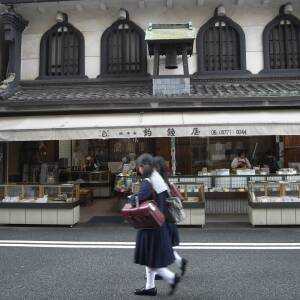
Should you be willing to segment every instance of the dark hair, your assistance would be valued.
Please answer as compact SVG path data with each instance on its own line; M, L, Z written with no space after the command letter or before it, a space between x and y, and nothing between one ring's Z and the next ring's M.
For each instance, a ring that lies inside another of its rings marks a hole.
M164 158L160 156L156 156L155 158L154 156L154 167L157 171L162 177L167 184L169 187L170 185L170 183L167 175L166 168L166 164Z
M141 167L144 169L144 173L142 175L143 178L147 178L147 177L151 176L151 175L153 171L153 166L154 164L152 155L151 155L147 153L140 155L137 160L137 166L138 168Z

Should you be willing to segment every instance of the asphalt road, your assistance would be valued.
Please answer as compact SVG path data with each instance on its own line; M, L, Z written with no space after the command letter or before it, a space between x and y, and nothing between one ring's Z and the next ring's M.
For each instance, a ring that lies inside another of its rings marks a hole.
M144 267L132 264L133 249L89 249L18 247L4 247L0 245L0 299L113 299L147 299L133 295L134 289L144 286ZM183 256L187 258L189 262L187 273L180 284L176 294L171 298L167 296L168 287L165 282L157 281L159 295L155 299L280 299L300 299L300 250L274 250L270 249L226 250L184 250L177 251ZM135 234L134 230L126 226L114 225L104 225L102 226L78 226L73 228L37 227L0 227L0 242L4 240L64 241L87 241L130 242L134 241ZM269 228L254 228L244 225L232 225L217 224L208 226L204 229L196 228L185 228L180 230L182 242L223 243L300 243L300 228L285 227ZM175 271L177 266L171 266Z

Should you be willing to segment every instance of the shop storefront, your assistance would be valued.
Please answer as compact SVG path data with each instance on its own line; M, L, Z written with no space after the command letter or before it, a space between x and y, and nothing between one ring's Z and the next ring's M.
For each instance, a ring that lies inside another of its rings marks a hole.
M10 141L2 142L2 178L1 185L2 205L10 206L10 214L17 202L18 215L9 221L39 224L63 224L72 225L79 221L79 213L73 209L81 204L85 222L94 216L109 215L119 215L123 197L132 192L138 180L134 163L136 156L146 152L164 157L170 171L171 181L175 182L188 201L195 202L205 202L205 214L246 214L248 210L248 182L260 181L300 181L297 149L299 112L279 112L273 111L268 113L234 112L229 114L235 118L228 118L229 113L170 113L161 126L161 114L123 115L123 124L132 125L127 127L117 127L120 122L120 115L101 116L45 116L2 120L0 134L3 140L9 137ZM251 164L251 168L234 169L230 167L232 162L240 150L244 150ZM59 216L68 210L70 222L64 223ZM36 205L26 214L28 206ZM50 211L54 215L55 220L48 215ZM287 132L295 134L286 137ZM270 166L270 156L274 163ZM202 186L206 194L202 196ZM24 216L20 217L24 209Z

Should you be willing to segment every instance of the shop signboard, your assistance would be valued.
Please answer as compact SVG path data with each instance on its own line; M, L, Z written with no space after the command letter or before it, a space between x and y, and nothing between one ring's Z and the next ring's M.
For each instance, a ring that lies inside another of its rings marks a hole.
M7 118L0 118L0 141L16 141L61 140L133 138L180 137L203 137L248 136L295 135L300 135L300 111L287 112L283 111L278 112L272 111L263 113L257 112L241 112L237 115L236 112L216 113L203 112L187 113L152 113L138 114L84 115L56 116L21 117Z
M109 128L99 129L97 138L104 138L102 139L111 138L140 138L163 137L188 137L227 136L247 136L249 131L248 127L224 127L220 128L215 126L205 127L204 126L198 127L196 126L192 127L175 126L171 127L154 127L132 128Z

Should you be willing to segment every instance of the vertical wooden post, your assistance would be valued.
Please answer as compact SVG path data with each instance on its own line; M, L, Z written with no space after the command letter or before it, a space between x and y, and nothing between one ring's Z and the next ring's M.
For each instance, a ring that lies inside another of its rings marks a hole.
M75 200L78 201L80 200L80 186L81 185L77 184L75 186ZM73 199L72 200L74 203Z
M43 198L44 196L44 186L43 185L39 185L39 198Z
M204 185L202 182L199 187L199 193L201 196L201 201L199 202L205 202L205 192Z
M188 188L187 184L185 184L184 189L184 198L186 202L188 199Z
M176 172L176 139L175 137L171 137L171 161L172 175L175 176Z
M159 50L157 45L154 49L154 67L153 74L154 76L158 76L159 74L159 61L160 59L159 54Z
M6 184L9 184L9 142L7 142L6 145Z
M72 172L73 168L73 142L74 141L70 140L70 172ZM69 179L72 180L72 179L73 178Z
M281 182L280 185L280 196L285 196L286 194L286 187L285 183Z
M187 50L185 46L183 49L182 55L183 67L184 75L188 76L189 74L188 59L187 54Z

